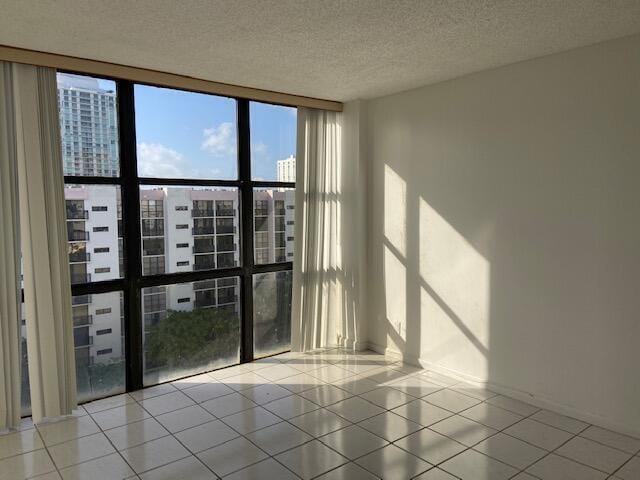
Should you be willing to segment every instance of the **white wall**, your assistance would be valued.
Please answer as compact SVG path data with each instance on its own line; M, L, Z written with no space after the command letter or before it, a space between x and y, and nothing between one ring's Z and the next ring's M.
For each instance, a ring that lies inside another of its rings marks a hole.
M369 292L370 343L473 379L486 381L522 398L630 432L640 431L640 36L634 36L484 72L368 102L369 220Z

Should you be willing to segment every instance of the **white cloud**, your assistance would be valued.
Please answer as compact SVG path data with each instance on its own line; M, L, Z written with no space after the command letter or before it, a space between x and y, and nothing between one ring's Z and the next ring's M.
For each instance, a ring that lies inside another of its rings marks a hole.
M230 122L224 122L216 126L204 130L203 135L204 139L201 145L202 150L206 151L215 156L226 156L235 155L236 149L236 139L234 125Z
M252 144L252 156L257 158L262 157L267 157L268 153L268 147L265 143L261 142L260 142L256 144Z
M151 177L168 177L183 178L186 176L183 169L186 162L182 154L161 144L140 142L137 146L138 158L138 170L140 176Z

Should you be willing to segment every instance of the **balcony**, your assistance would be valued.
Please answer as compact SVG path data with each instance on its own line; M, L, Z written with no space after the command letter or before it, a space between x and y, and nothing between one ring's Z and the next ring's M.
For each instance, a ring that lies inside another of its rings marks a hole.
M224 296L219 296L218 299L218 303L219 305L224 304L228 304L235 303L239 300L237 295L226 295Z
M93 323L93 316L91 315L83 315L81 316L74 316L73 319L74 327L78 327L92 325Z
M91 274L87 273L71 273L71 284L75 284L88 283L91 281Z
M212 209L192 209L191 211L193 219L194 218L199 218L214 217L214 210Z
M89 212L86 210L72 209L68 208L66 211L66 216L67 220L85 220L89 218Z
M217 233L220 234L235 234L236 232L236 227L232 225L217 225Z
M215 247L212 242L211 244L196 244L192 247L192 251L194 254L209 253L214 253L215 251Z
M214 269L216 268L215 261L215 255L199 255L195 257L194 266L194 270L201 270Z
M79 305L85 305L91 303L92 299L91 295L82 295L78 296L73 296L72 299L72 305L76 306Z
M69 254L69 262L72 263L85 263L90 261L90 253L85 251L78 251Z
M196 227L192 228L192 234L195 235L214 235L215 233L215 228L212 226L199 226L201 227Z
M235 209L231 208L216 208L216 216L220 217L224 216L229 217L234 217L236 212L235 213Z
M72 242L75 241L89 241L89 232L87 231L75 230L70 230L72 231L68 231L68 241Z

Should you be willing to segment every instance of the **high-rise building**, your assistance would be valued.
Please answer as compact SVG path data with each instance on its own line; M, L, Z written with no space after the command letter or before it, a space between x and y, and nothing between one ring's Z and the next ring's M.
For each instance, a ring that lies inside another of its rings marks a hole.
M296 161L295 156L291 155L287 158L282 160L277 160L277 181L286 182L295 182L296 178Z
M64 175L94 176L104 176L113 177L118 176L118 158L116 104L116 92L100 88L99 81L89 77L58 73L58 95Z

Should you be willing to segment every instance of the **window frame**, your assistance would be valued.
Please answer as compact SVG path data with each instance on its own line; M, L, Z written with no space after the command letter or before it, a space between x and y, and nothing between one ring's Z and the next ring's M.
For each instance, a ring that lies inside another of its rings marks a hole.
M254 361L253 340L253 276L257 274L293 270L293 261L262 264L256 264L254 260L254 189L266 188L279 189L295 189L295 182L263 181L252 180L250 138L250 99L218 95L195 90L177 89L168 86L125 80L73 71L57 70L61 73L68 73L113 81L116 83L116 99L119 151L119 176L64 176L64 184L115 185L120 187L123 229L122 234L124 261L123 278L101 281L71 284L72 296L90 295L118 291L123 291L123 305L126 368L125 375L125 390L129 392L143 388L143 349L144 323L142 307L142 293L144 288L232 277L239 277L240 333L240 364ZM141 177L138 173L135 121L135 104L134 91L135 85L140 85L171 89L233 99L236 103L237 155L237 179L230 180ZM235 267L148 275L143 275L142 260L142 238L140 196L140 188L148 185L159 186L232 187L237 189L239 206L239 249L240 265ZM280 106L292 106L269 102L259 102Z

